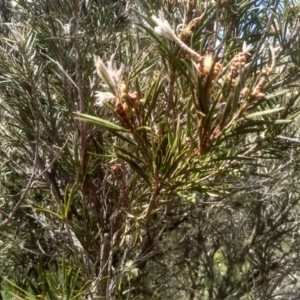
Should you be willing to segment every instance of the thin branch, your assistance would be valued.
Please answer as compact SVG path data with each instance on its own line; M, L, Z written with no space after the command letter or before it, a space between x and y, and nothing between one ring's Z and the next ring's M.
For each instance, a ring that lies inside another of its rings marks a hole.
M27 195L29 191L38 180L41 176L45 175L48 169L55 163L66 146L70 138L68 138L59 152L52 161L41 173L36 176L35 175L35 171L38 167L40 158L37 152L37 148L36 146L35 152L35 156L34 165L33 169L32 174L27 184L25 189L22 194L20 199L10 213L6 219L0 223L0 229L4 227L12 220L14 216L25 200Z
M6 219L0 223L0 229L4 227L11 221L21 205L22 205L25 200L27 195L29 191L33 185L35 181L35 171L37 167L38 156L37 149L36 147L35 155L35 159L34 161L32 174L20 199L10 213Z

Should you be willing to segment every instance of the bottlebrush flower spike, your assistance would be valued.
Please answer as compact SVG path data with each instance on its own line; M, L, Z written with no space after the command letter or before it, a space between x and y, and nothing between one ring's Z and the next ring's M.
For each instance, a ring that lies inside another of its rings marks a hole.
M166 19L164 18L163 14L160 10L159 13L159 17L157 17L153 15L152 18L157 26L154 28L154 32L173 42L174 42L178 45L186 52L197 59L201 58L201 56L196 52L190 48L179 39L173 31L170 25Z
M254 48L250 43L248 46L244 40L242 48L242 52L245 54L250 54L249 52Z
M105 102L109 101L107 100L115 99L115 95L109 92L96 92L96 100L94 104L96 106L103 106Z
M120 87L124 68L123 65L118 69L117 69L115 64L114 61L114 55L112 55L110 61L108 62L106 67L105 65L99 56L95 57L95 61L96 69L98 74L108 86L110 91L113 95L117 95L119 87Z
M166 19L164 17L162 12L160 10L159 13L159 17L157 17L153 15L152 18L156 24L157 25L154 29L154 30L157 34L162 36L167 39L171 41L176 41L177 39L177 38L170 25Z

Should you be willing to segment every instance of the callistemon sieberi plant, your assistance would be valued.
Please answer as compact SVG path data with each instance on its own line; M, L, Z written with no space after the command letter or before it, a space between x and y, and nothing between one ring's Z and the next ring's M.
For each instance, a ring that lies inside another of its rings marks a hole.
M195 92L197 100L195 104L199 117L198 131L200 143L199 144L199 153L204 153L233 125L248 114L248 110L253 107L256 101L265 99L264 87L275 67L275 50L270 45L270 50L272 57L271 65L264 68L257 77L258 79L256 83L250 85L245 76L247 72L247 59L253 47L244 42L241 51L236 54L233 59L224 65L222 62L222 57L217 57L212 53L206 52L202 54L197 53L180 39L186 35L181 34L177 36L166 19L164 18L163 13L159 10L158 17L152 15L152 21L155 23L154 32L168 41L174 43L179 46L182 51L194 61L195 77ZM137 92L129 93L125 84L122 80L124 66L117 70L114 60L114 54L111 58L106 67L100 57L96 57L95 61L97 72L107 85L107 92L97 92L95 105L102 106L105 101L113 99L115 107L115 113L124 124L133 131L137 125L141 126L139 110L142 102L141 95ZM205 12L201 16L194 19L185 28L189 28L196 23L200 22L204 18ZM207 126L208 122L202 122L208 118L211 120L210 127ZM222 91L218 93L212 91L216 90ZM133 112L137 118L132 117Z

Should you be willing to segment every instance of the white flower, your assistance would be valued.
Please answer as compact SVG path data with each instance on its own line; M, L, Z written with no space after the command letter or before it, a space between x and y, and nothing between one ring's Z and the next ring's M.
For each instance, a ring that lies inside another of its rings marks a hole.
M203 65L205 73L208 74L210 71L212 67L214 62L213 57L211 54L207 54L209 55L205 55L203 61Z
M159 25L153 29L157 34L162 36L167 39L174 42L181 47L184 51L188 53L193 57L194 57L198 59L202 57L196 52L192 49L190 48L179 39L173 31L170 25L166 19L164 18L163 14L160 10L159 13L159 18L153 15L152 18L156 24L157 25Z
M113 95L117 95L119 87L120 87L124 68L123 65L118 69L117 69L115 64L113 60L114 60L114 55L112 55L110 60L111 61L107 62L107 68L101 59L100 57L95 57L95 61L96 69L98 74L108 86L110 91Z
M157 34L162 36L171 41L173 41L177 40L177 38L170 25L166 19L164 17L162 12L160 10L159 13L159 18L153 15L152 18L156 24L157 25L154 29L154 30Z
M11 7L14 8L18 5L17 1L11 0L10 3Z
M94 104L94 105L99 106L103 106L105 102L109 101L110 100L115 98L115 95L109 92L96 92L96 100Z
M251 54L249 52L254 48L251 44L247 45L245 41L243 43L242 52L246 54Z
M70 35L71 24L72 18L69 23L63 25L63 23L58 19L55 20L58 21L60 23L62 31L63 34L67 36Z
M70 31L71 25L70 24L66 24L62 26L63 32L65 35L70 35Z

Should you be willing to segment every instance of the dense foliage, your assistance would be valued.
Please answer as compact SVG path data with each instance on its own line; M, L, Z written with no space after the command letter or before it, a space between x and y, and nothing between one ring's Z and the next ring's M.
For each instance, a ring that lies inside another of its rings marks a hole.
M299 191L299 125L300 50L299 45L300 7L297 1L203 0L170 1L90 0L30 0L6 1L0 3L1 12L0 67L0 127L0 249L1 299L298 299L300 294Z

